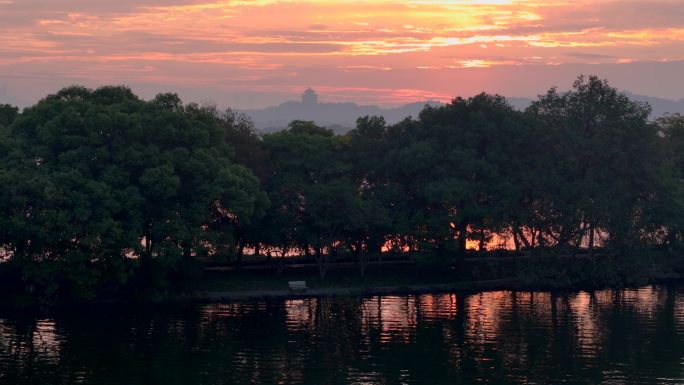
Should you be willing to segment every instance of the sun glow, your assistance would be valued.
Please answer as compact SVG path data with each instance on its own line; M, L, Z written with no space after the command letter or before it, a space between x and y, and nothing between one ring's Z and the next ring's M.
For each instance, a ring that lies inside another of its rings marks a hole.
M302 86L419 89L423 93L456 93L458 89L445 89L443 71L504 68L527 65L618 64L684 60L684 29L674 3L662 0L625 7L618 1L459 0L347 0L331 2L320 0L256 0L252 1L178 0L172 6L158 0L122 1L105 6L97 2L75 5L65 1L47 3L39 9L16 2L0 2L0 73L13 77L34 78L40 73L50 74L49 79L70 79L69 83L113 80L149 84L183 84L182 79L193 79L199 84L213 83L214 87L231 90L268 88L291 91L300 90ZM125 61L130 72L119 66L113 73L105 64ZM469 75L460 87L483 80ZM410 81L419 73L423 80L422 87Z

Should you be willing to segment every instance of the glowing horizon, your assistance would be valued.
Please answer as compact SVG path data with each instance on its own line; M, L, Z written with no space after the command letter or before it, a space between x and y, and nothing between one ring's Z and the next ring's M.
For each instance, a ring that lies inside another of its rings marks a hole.
M313 86L326 102L350 100L381 104L395 104L426 99L447 100L456 95L469 95L483 90L514 96L532 96L555 84L567 86L580 71L608 76L617 86L650 95L673 98L684 98L682 79L666 79L684 67L684 14L680 2L671 0L574 1L502 0L346 0L333 2L318 0L291 1L287 0L224 1L208 0L123 0L116 2L76 0L0 0L0 88L0 101L15 94L30 100L68 84L127 84L146 93L156 90L177 89L196 96L209 89L208 98L224 98L218 102L259 106L270 104Z

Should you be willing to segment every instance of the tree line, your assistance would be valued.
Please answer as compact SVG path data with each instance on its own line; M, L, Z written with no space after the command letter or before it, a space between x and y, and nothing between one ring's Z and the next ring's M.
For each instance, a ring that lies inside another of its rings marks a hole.
M682 177L684 170L684 117L672 114L651 121L649 105L633 101L600 78L579 76L568 93L552 88L521 112L511 107L504 97L484 93L437 107L428 106L417 116L389 126L382 117L361 117L350 133L341 136L310 121L293 121L285 130L261 136L248 118L234 111L184 103L174 94L161 94L146 102L124 87L66 88L21 111L9 105L0 106L0 243L5 267L12 267L23 284L47 292L89 296L95 288L132 285L150 266L165 273L161 279L172 279L191 261L202 259L240 260L245 252L281 259L297 253L315 258L322 278L339 254L355 257L363 274L367 262L388 252L402 253L423 263L462 260L467 248L503 247L516 250L585 251L593 254L595 248L625 252L640 247L676 249L683 238Z

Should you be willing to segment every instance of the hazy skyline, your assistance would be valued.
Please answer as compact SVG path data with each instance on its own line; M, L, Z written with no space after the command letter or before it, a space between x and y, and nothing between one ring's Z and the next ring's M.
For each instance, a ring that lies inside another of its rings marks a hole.
M209 100L239 108L257 108L296 98L307 87L315 88L324 102L354 101L365 104L394 105L429 99L444 101L458 95L469 96L484 90L510 96L533 97L554 85L566 90L578 73L593 74L608 78L614 86L641 94L672 99L684 98L684 8L681 1L561 1L489 0L303 1L121 0L116 2L93 0L0 0L0 101L26 105L66 85L126 84L145 97L164 91L175 91L188 100Z

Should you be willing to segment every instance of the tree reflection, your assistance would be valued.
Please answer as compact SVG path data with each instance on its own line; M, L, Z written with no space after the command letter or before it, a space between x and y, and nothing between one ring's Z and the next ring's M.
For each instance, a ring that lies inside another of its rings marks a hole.
M330 298L214 304L169 311L163 309L94 311L85 315L44 319L0 319L0 382L15 384L124 384L406 384L488 383L495 384L540 383L656 383L668 379L681 380L684 351L684 295L679 290L662 286L650 286L638 289L561 294L500 291L467 295L449 293L402 296L377 296L365 298Z

